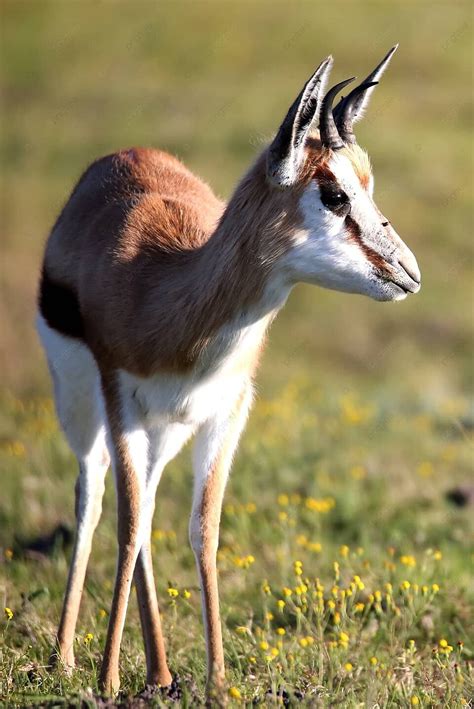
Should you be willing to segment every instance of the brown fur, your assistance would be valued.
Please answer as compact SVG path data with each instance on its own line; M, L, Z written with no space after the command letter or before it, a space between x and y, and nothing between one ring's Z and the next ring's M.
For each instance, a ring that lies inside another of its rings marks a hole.
M122 368L144 377L161 370L184 371L193 366L219 328L259 298L274 262L291 243L291 237L298 227L298 189L281 192L267 184L264 153L239 184L227 210L203 182L193 175L175 158L156 150L133 149L103 158L92 165L82 177L57 222L47 245L44 268L51 280L76 294L84 325L85 339L98 360L107 369Z
M147 666L146 685L158 685L164 687L169 686L172 682L172 676L167 665L166 654L153 572L150 543L148 540L140 550L137 560L134 574L141 625L145 644L145 653Z
M100 678L100 687L108 694L118 690L120 684L119 675L119 658L121 638L126 615L131 585L136 563L136 542L139 529L140 503L140 488L137 484L136 474L123 433L123 426L121 420L121 405L115 372L102 372L102 387L115 455L115 473L117 497L118 535L118 554L117 573Z
M198 510L201 530L202 546L198 561L202 583L203 606L206 622L207 640L209 651L208 678L208 689L212 686L218 689L222 686L224 679L224 656L220 616L216 556L218 544L220 519L223 499L228 472L241 429L239 418L247 393L243 392L236 405L233 420L230 424L226 439L213 464L207 475Z

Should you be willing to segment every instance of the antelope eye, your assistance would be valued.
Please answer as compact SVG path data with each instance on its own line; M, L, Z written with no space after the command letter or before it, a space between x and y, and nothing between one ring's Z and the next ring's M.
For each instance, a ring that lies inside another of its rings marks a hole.
M347 206L349 206L349 199L346 193L341 189L336 186L328 185L320 186L321 200L324 206L337 213L339 211L346 211Z

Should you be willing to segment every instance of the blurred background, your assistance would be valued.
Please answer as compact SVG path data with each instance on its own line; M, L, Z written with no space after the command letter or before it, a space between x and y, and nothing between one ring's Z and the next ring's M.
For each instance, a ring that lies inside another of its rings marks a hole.
M468 276L472 254L470 198L471 176L469 84L471 79L469 3L335 3L320 13L309 3L273 3L191 2L172 5L147 2L3 2L2 68L3 72L2 188L2 358L3 384L17 392L50 391L32 323L40 259L46 235L79 175L94 158L128 145L158 146L180 157L222 196L227 198L240 175L274 131L307 76L327 53L335 55L334 82L353 74L362 78L397 40L401 45L358 130L359 143L367 148L373 162L378 203L416 254L423 272L423 289L419 296L397 306L382 306L363 299L300 287L275 327L266 363L310 368L316 378L376 382L389 380L434 404L442 397L465 393L469 378L467 341L473 308ZM284 342L292 345L291 358Z
M1 156L1 361L0 438L1 442L0 547L11 564L0 591L13 607L34 579L55 606L43 635L46 648L59 608L67 561L31 567L19 561L13 568L17 538L52 530L59 522L72 526L75 464L57 428L50 399L50 382L34 329L35 299L42 249L51 226L82 171L96 157L127 146L157 146L176 155L226 199L246 167L272 135L306 78L329 52L335 56L332 84L354 74L362 79L396 41L401 45L357 128L358 142L368 150L374 167L376 202L418 258L423 280L420 294L402 303L386 304L305 286L298 287L274 325L258 379L258 400L228 490L229 505L256 499L269 516L279 493L336 499L334 520L317 529L317 538L330 545L372 543L375 557L389 544L423 549L445 546L450 561L445 572L457 589L468 588L470 528L469 512L451 505L444 495L452 488L471 484L473 410L468 402L472 389L472 153L471 149L472 9L469 2L297 2L60 2L3 0L1 40L2 104ZM157 524L187 541L182 505L189 505L188 458L186 452L164 479L159 494ZM269 545L268 558L260 560L270 576L280 537L269 521L266 531L252 521L237 530L231 512L223 521L224 547ZM113 549L113 495L107 490L108 520L98 533L102 557L93 557L89 619L103 582L113 571L113 552L104 560L103 549ZM180 545L157 535L177 579L192 577L192 557ZM313 534L312 521L301 519L304 534ZM36 609L39 624L47 609L40 602ZM226 587L244 588L234 581Z

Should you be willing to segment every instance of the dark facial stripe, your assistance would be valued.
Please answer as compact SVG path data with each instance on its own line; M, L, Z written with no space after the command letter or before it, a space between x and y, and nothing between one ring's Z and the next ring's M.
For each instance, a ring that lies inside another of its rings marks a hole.
M355 220L349 215L345 219L345 227L351 241L357 244L366 256L369 261L380 271L385 272L389 271L389 267L384 258L364 242L361 236L361 231L359 226Z
M350 202L348 196L340 186L335 175L332 172L324 163L320 163L317 167L314 173L314 178L318 184L321 200L324 206L340 217L344 217L350 210Z
M313 176L316 180L320 188L324 185L331 186L337 186L338 182L336 177L334 174L324 162L319 162L315 168Z
M76 294L68 287L60 284L50 279L45 269L43 268L38 298L39 310L45 320L50 327L67 336L79 339L83 339L84 335L84 328L78 300Z

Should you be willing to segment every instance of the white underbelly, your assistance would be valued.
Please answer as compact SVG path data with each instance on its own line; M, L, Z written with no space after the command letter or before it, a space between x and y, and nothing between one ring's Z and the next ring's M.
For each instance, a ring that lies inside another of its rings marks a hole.
M123 385L133 397L139 409L140 414L149 425L159 425L171 423L180 423L195 426L199 425L216 414L232 408L242 392L248 378L241 374L231 375L217 372L196 383L191 376L167 375L157 375L145 380L123 372L120 377Z

